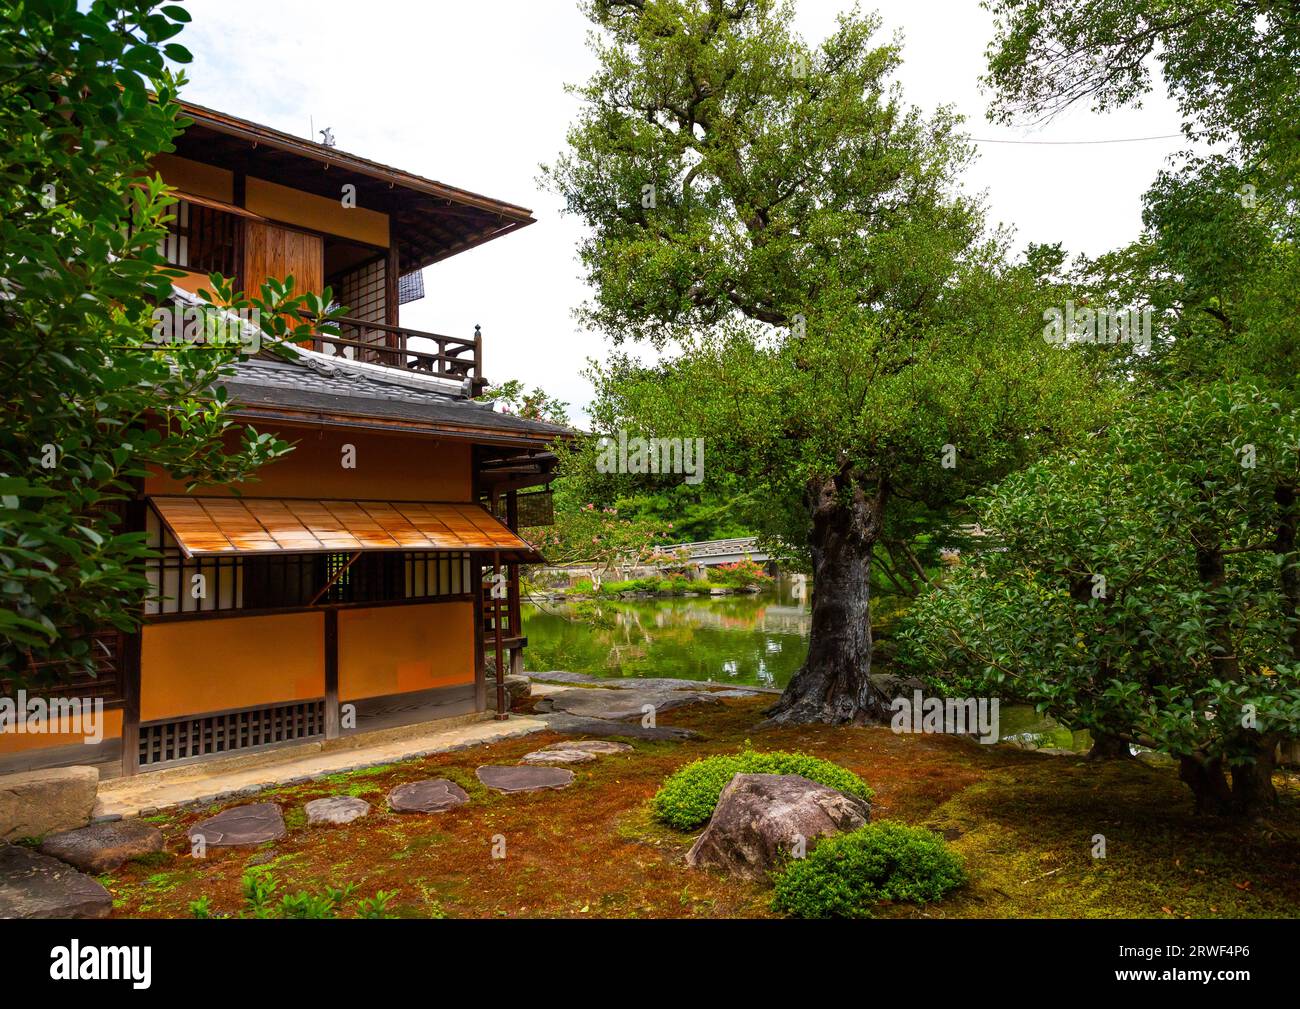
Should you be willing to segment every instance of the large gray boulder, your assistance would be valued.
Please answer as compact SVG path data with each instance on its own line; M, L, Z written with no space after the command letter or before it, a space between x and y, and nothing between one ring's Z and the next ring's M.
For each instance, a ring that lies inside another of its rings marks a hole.
M164 837L159 829L138 819L128 819L96 824L47 836L39 847L40 852L68 863L85 872L97 874L114 870L130 859L164 851Z
M0 919L82 919L107 917L112 910L112 897L101 884L62 861L16 845L0 844Z
M870 808L866 801L796 775L736 774L723 791L706 829L687 854L687 863L694 867L716 867L746 879L760 880L796 853L801 841L805 850L811 850L818 838L859 828L869 820Z
M88 766L74 766L39 770L0 776L0 841L9 841L27 837L39 837L52 832L63 831L85 826L90 821L98 787L99 773L97 768Z

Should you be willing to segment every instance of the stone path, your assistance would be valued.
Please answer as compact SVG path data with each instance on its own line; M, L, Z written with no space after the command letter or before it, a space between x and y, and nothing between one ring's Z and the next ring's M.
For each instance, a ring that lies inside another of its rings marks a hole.
M553 732L569 735L613 736L654 741L665 741L678 742L703 738L700 733L684 727L666 726L644 727L639 722L621 722L608 719L580 717L561 712L540 714L536 716Z
M447 779L441 778L407 783L396 787L389 793L387 798L390 808L399 812L419 812L428 813L441 812L463 805L469 801L469 796L460 786Z
M0 844L0 919L103 918L108 916L112 907L112 896L100 883L58 859L16 845Z
M599 677L589 674L560 671L527 672L528 677L535 683L554 684L588 684L608 689L657 689L703 691L713 688L724 688L728 691L737 691L741 694L780 694L782 689L751 686L740 686L720 681L706 681L658 677L631 677L627 678Z
M287 832L279 806L268 802L233 807L190 827L186 832L192 843L200 836L208 847L227 847L254 846L282 838Z
M575 777L574 772L563 768L525 765L521 766L507 765L483 765L476 770L476 776L484 785L506 794L552 789L562 789L572 784Z
M654 688L608 690L600 689L574 688L549 695L538 701L535 710L541 712L559 711L578 717L587 717L618 721L641 718L649 707L659 714L676 708L700 704L717 705L722 703L710 694L701 692Z
M158 810L188 803L209 803L251 796L277 785L302 783L313 778L452 751L545 731L546 722L525 716L513 716L506 722L487 721L374 744L312 753L308 756L289 755L250 767L219 771L201 763L170 771L153 772L101 783L93 814L99 820L152 814Z

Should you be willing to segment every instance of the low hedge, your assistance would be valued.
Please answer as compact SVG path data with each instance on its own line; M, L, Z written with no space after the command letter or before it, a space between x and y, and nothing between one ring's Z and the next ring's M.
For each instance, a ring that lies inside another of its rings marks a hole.
M822 840L806 858L790 862L776 878L772 910L804 918L871 918L874 905L882 901L905 901L921 903L936 901L967 880L961 860L936 833L890 821L880 821L843 835Z
M725 787L737 773L768 774L795 774L868 801L874 793L857 775L829 761L796 752L759 752L747 749L739 753L713 756L688 764L670 776L652 799L652 808L657 819L678 829L687 830L703 825L709 820Z

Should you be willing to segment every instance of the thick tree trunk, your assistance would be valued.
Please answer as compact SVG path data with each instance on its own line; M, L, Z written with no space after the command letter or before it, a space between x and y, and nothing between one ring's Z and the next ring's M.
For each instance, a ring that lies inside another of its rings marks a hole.
M1087 755L1087 760L1131 759L1132 755L1129 743L1125 740L1119 737L1098 732L1093 732L1093 743Z
M806 493L812 521L813 602L807 660L768 713L770 724L826 723L831 724L863 724L889 721L891 700L871 683L872 640L869 613L871 556L879 535L886 494L883 488L869 497L852 470L846 469L834 478L811 480Z
M1235 815L1258 820L1273 810L1277 803L1277 796L1273 781L1273 776L1276 765L1275 759L1278 739L1274 736L1261 737L1257 746L1253 763L1234 766L1232 770L1232 811Z
M1224 815L1232 812L1232 794L1225 777L1221 758L1204 759L1191 756L1182 756L1180 760L1179 778L1191 788L1195 798L1195 812L1199 815Z

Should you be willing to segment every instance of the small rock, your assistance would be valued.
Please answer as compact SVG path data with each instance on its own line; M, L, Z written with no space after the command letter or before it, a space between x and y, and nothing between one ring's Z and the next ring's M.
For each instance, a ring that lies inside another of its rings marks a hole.
M457 784L447 779L439 778L408 783L398 786L388 793L387 800L391 809L398 812L420 812L429 813L446 811L469 802L468 794Z
M869 805L863 800L796 775L736 774L724 789L708 825L685 858L689 865L723 868L734 875L759 881L791 855L800 837L810 850L815 839L864 826L870 815Z
M196 824L188 829L187 834L192 841L201 835L208 847L252 846L279 839L285 835L286 830L282 815L277 804L266 802L234 807Z
M528 698L531 694L531 682L528 676L514 674L507 674L505 678L505 685L508 707L513 708L522 700ZM487 703L488 710L495 710L496 702L496 680L494 674L489 674L485 680Z
M483 784L498 791L508 794L549 789L562 789L571 785L574 779L574 772L559 767L488 765L478 767L475 774Z
M340 825L349 823L368 814L371 808L369 803L357 797L349 796L331 796L310 801L304 806L309 826L323 824Z
M0 919L94 919L107 917L112 910L112 898L108 891L97 881L59 860L16 845L0 844Z
M163 851L164 841L162 832L154 826L133 819L96 824L74 830L47 836L40 846L41 853L57 858L89 873L97 874L113 870L132 858Z

